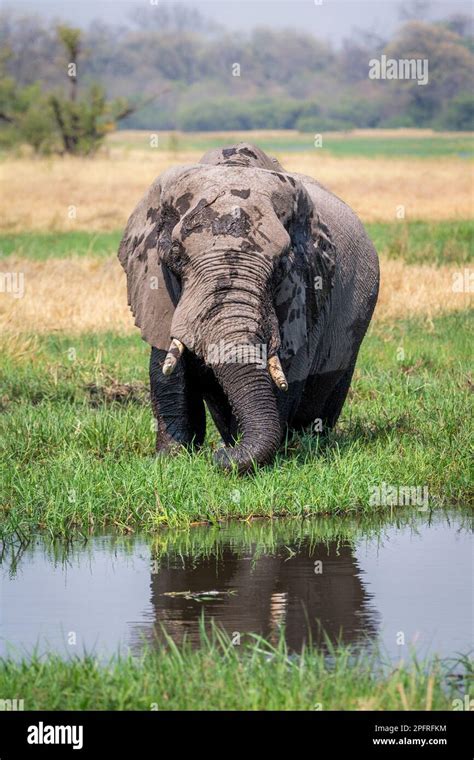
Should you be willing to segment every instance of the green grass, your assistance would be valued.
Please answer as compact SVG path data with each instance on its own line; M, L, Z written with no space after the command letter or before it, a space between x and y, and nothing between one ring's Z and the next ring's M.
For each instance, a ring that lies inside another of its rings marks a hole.
M323 138L324 149L336 157L346 158L354 156L369 158L399 158L403 157L420 158L447 157L458 157L462 159L473 159L473 138L469 136L444 137L438 136L422 138L410 137L385 137L375 136L363 137L349 136L342 139L331 138L329 135ZM313 133L310 137L310 145L314 137Z
M474 258L474 221L452 221L428 222L416 221L403 221L366 223L366 228L380 254L392 258L400 258L411 264L416 263L445 264L453 263L462 264L469 262ZM67 232L41 233L37 232L0 234L0 259L10 255L15 255L37 260L46 260L52 258L67 258L75 256L94 256L98 258L113 256L117 252L122 233L119 229L113 232Z
M315 648L307 648L299 655L289 655L282 635L275 646L256 636L250 636L239 646L233 646L226 635L215 626L206 634L202 626L200 647L194 649L186 642L178 647L169 639L168 646L145 652L139 659L123 656L101 664L92 656L65 661L56 656L44 658L38 656L20 661L0 660L0 676L3 696L10 695L23 699L26 710L346 710L369 709L453 710L453 699L464 699L471 670L467 656L453 661L427 660L418 662L413 654L406 663L390 669L378 653L356 654L348 648L332 646L329 658Z
M460 312L431 322L411 321L374 329L364 342L353 388L336 431L327 439L301 434L280 453L273 464L248 477L223 474L212 465L212 453L219 444L215 429L211 428L202 452L157 460L153 455L154 435L145 386L127 403L92 397L85 387L89 382L110 390L111 379L129 383L146 383L148 348L136 336L93 335L77 338L52 336L35 342L16 358L4 355L0 363L1 389L0 438L3 450L0 467L0 528L5 534L17 530L25 534L42 527L57 536L112 525L124 530L139 527L153 531L163 526L184 527L195 521L215 522L232 517L372 513L386 509L370 505L371 487L377 485L428 486L431 504L467 505L473 493L468 454L472 445L471 351L468 330L473 316ZM76 348L76 361L69 361L68 349ZM396 358L401 346L405 353L403 360Z
M453 221L430 222L420 221L381 223L369 223L365 225L368 232L379 254L392 259L401 259L410 264L418 264L422 263L431 265L456 264L466 264L474 259L474 222L470 221Z
M472 158L474 139L470 133L459 133L459 135L437 135L417 137L413 135L385 136L379 132L373 135L364 136L351 134L337 135L323 131L323 148L317 149L342 158L357 156L368 158L388 157L392 158L407 157L423 158L446 157ZM231 145L243 139L252 140L251 132L245 137L242 132L230 131L226 133L177 133L173 136L164 136L160 145L166 150L184 151L191 150L204 152L212 148L222 147L223 144ZM290 130L286 133L275 134L259 132L258 144L264 151L279 153L314 150L314 134L322 131L316 128L310 133L300 133ZM115 133L111 145L127 149L149 149L149 132L145 130L141 133Z
M98 258L110 256L117 252L121 237L123 232L119 230L112 232L101 232L97 233L80 231L74 232L32 232L0 234L0 259L13 255L44 261L53 258L68 258L76 256L94 256Z

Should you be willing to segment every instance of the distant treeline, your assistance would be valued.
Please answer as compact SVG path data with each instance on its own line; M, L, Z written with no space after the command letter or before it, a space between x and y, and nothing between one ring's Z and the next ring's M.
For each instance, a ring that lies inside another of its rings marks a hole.
M458 14L439 22L405 20L391 40L359 32L337 49L329 42L295 30L253 29L247 34L235 34L216 27L198 12L182 7L151 6L137 14L127 27L117 28L98 22L82 33L78 66L78 91L99 82L113 103L120 97L120 125L128 128L202 130L294 128L312 132L359 127L432 127L440 129L463 130L473 129L474 111L472 80L474 57L471 19ZM65 86L65 52L57 33L57 24L4 11L0 16L1 64L11 83L29 93L55 93ZM370 79L370 61L384 56L388 59L426 59L428 63L428 84L419 84L416 79ZM0 86L0 114L5 111L5 88Z

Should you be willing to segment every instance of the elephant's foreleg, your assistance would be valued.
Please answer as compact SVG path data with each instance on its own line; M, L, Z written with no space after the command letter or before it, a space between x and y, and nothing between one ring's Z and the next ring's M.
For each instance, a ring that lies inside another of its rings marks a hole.
M179 446L192 447L199 447L203 443L205 435L205 409L196 374L190 371L188 358L184 355L172 375L165 377L162 372L162 367L167 351L152 348L150 360L150 386L152 407L156 422L156 452L168 452Z
M355 361L345 372L327 399L324 408L322 415L322 422L323 430L333 429L340 415L349 390L355 366Z
M351 368L346 387L347 370L336 371L309 376L306 381L298 408L290 423L291 427L295 430L310 430L317 433L324 432L335 424L343 405L352 376L353 368Z

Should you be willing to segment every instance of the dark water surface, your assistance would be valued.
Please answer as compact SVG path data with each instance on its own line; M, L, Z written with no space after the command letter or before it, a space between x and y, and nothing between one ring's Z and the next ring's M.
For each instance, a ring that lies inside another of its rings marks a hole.
M185 635L197 643L201 616L212 618L235 637L254 632L276 641L283 625L289 647L297 652L310 633L315 646L323 646L321 626L331 640L368 647L377 642L391 658L405 657L413 646L420 655L435 652L445 657L472 650L473 635L472 621L473 605L472 540L470 520L465 514L417 513L370 529L329 519L239 523L218 527L198 527L186 532L161 534L156 538L103 536L65 546L38 537L25 548L4 547L1 575L0 653L15 656L30 653L36 644L39 654L51 650L65 657L94 651L99 657L131 651L138 654L145 644L156 645L164 626L176 643Z

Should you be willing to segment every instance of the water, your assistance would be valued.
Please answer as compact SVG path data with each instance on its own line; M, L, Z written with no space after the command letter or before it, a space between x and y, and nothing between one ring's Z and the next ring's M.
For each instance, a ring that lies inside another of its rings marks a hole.
M393 660L406 656L413 647L420 656L435 652L445 657L472 650L472 537L467 516L441 513L429 516L419 513L372 529L336 524L331 519L236 523L222 527L198 527L188 532L160 534L157 538L102 536L65 547L38 537L24 549L8 546L3 553L0 653L17 657L31 652L36 645L38 653L52 651L66 657L92 651L102 658L119 652L139 654L144 645L155 646L162 639L162 624L177 643L185 636L197 643L201 616L215 619L234 639L254 631L275 642L283 625L290 650L298 651L310 633L314 646L325 646L321 626L331 640L368 648L377 642Z

